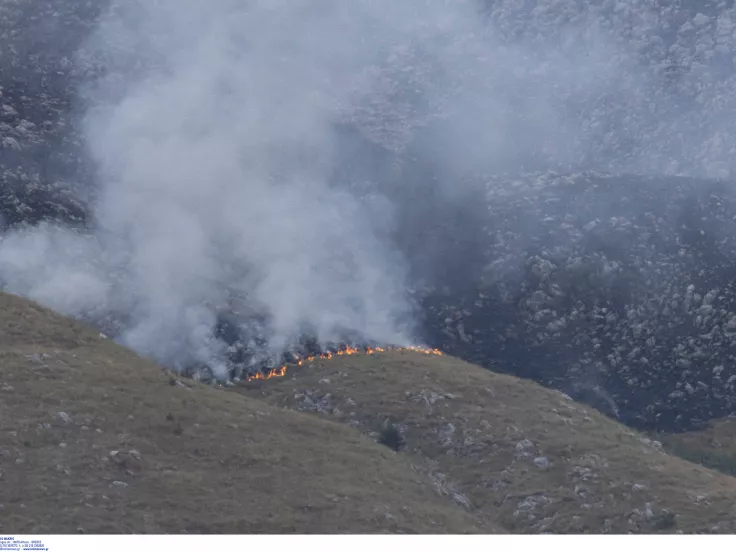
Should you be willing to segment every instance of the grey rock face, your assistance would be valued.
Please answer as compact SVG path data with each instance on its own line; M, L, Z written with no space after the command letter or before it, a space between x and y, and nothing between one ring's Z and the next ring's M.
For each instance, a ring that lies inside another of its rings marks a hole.
M736 206L731 184L680 178L613 177L595 174L551 175L492 182L488 190L487 242L474 253L488 264L472 289L427 293L424 298L425 326L436 346L459 356L559 388L631 424L647 427L681 428L734 411L734 358L736 343L732 325L736 302L733 280L736 275ZM469 340L462 337L457 328L460 321Z
M76 1L60 3L43 0L36 2L10 0L0 5L0 153L0 227L21 224L33 224L46 220L81 226L88 219L84 206L90 196L93 170L82 149L82 138L77 126L79 104L76 95L78 85L84 80L86 71L73 61L81 42L93 26L105 3Z

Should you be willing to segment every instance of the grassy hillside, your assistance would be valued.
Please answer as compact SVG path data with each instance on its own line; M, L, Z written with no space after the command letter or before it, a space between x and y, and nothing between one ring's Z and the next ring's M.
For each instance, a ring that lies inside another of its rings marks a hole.
M736 479L666 454L660 444L558 393L514 377L493 373L453 358L388 352L380 355L343 357L289 370L284 378L246 384L236 392L300 411L309 411L378 438L388 423L397 425L406 443L401 454L430 470L438 488L450 499L467 506L470 511L495 518L504 529L516 532L733 532L736 528Z
M422 469L413 469L408 459L341 424L277 408L251 398L172 377L155 365L80 325L16 297L0 294L0 533L87 533L338 532L494 532L495 525L437 494Z
M720 419L710 423L702 430L666 435L661 437L665 449L670 452L685 459L711 468L732 476L736 476L736 419Z
M496 374L450 357L401 352L336 357L289 368L285 377L251 382L230 389L214 388L176 377L83 326L22 299L0 293L0 533L131 532L356 532L736 532L736 478L667 454L661 445L554 391L514 377Z

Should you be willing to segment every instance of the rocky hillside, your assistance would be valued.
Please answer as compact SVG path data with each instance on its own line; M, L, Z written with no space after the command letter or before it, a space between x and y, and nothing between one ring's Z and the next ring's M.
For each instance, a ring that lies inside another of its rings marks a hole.
M631 532L733 532L733 499L736 494L736 479L667 454L661 443L615 422L563 394L511 376L490 372L449 357L423 356L407 353L392 353L381 355L340 357L340 361L321 361L288 371L285 377L235 387L235 392L298 412L307 412L339 424L343 424L373 438L380 438L388 427L396 427L402 438L392 440L416 464L427 466L439 492L476 514L488 515L508 531L529 533L550 532L626 533Z
M447 250L453 250L451 239L465 243L466 265L456 256L453 265L464 279L424 295L425 328L434 346L471 361L559 388L633 426L679 431L734 412L736 303L733 286L736 254L735 198L732 183L679 178L616 177L593 174L562 175L546 174L533 177L493 180L487 187L489 213L458 231L446 232ZM485 240L479 239L478 227L484 228Z
M92 170L83 149L83 140L78 128L79 116L78 86L83 82L85 71L74 63L75 53L93 26L105 3L81 1L62 3L46 1L34 2L11 0L0 5L0 225L5 226L56 219L73 225L83 223L87 217L83 200L89 192L92 180Z
M736 74L731 54L736 43L736 8L731 0L688 1L680 0L598 0L594 2L551 0L528 2L479 0L500 46L522 45L531 52L532 65L512 67L521 93L542 83L555 82L555 94L547 99L567 116L575 115L574 125L582 131L573 136L550 137L551 142L568 139L567 147L576 152L584 168L616 172L662 172L725 177L733 170L733 137L730 132L736 87ZM76 201L64 194L87 195L94 178L82 144L77 115L85 108L79 97L79 87L93 77L124 68L111 66L81 46L103 12L126 2L74 0L62 4L47 0L5 0L0 7L0 176L3 187L0 210L7 224L53 215L72 222L83 218ZM403 85L422 88L432 87L432 74L413 76L409 83L400 81L400 67L386 66L385 94L378 89L374 105L345 120L380 147L397 152L412 142L412 133L425 126L423 121L410 121L407 117L432 118L435 114L412 108L393 118L390 94ZM592 87L566 76L543 72L546 61L541 51L563 56L576 53L580 41L597 45L593 37L604 35L615 55L606 55L601 76L606 86ZM538 168L579 168L581 163L562 165L549 158L540 164L527 158L516 161ZM398 64L418 64L421 72L429 70L416 55L406 52L391 59ZM40 205L45 209L29 212L26 206ZM398 145L392 137L403 133ZM409 128L392 130L392 124ZM542 151L534 151L529 157L538 157Z

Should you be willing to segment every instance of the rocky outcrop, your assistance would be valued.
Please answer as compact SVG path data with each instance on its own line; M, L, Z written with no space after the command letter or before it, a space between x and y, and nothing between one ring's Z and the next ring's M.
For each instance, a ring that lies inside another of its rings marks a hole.
M10 0L0 5L0 228L24 223L35 224L43 220L55 220L70 224L84 224L87 215L83 206L90 197L93 178L91 166L84 153L82 137L78 127L80 111L78 88L85 76L85 69L75 62L75 55L81 43L94 26L96 18L105 4L101 2L66 2Z
M488 188L487 244L475 251L487 264L474 287L460 291L436 289L424 296L425 327L433 345L463 358L555 386L633 425L677 430L734 411L736 375L732 361L736 352L736 293L732 284L736 273L736 231L734 195L732 184L677 178L646 178L582 174L561 176L552 175L493 181Z

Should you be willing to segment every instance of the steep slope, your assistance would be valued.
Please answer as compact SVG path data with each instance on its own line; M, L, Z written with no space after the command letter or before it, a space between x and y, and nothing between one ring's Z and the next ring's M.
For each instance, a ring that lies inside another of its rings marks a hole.
M189 381L184 382L79 324L15 296L0 294L0 533L97 533L330 532L493 532L495 527L438 495L421 472L413 469L405 458L371 441L352 429Z
M495 179L488 184L486 238L477 245L465 264L451 264L455 273L476 278L465 286L455 285L426 294L424 309L426 332L432 345L463 359L565 391L575 399L596 406L630 426L648 430L675 431L695 428L705 421L734 413L736 377L731 359L736 348L736 295L734 285L736 244L735 199L733 183L669 177L611 176L581 173L566 175L547 174L513 179ZM447 240L477 240L470 227L463 233L446 231ZM478 259L485 259L485 266L477 269Z
M376 438L388 420L401 430L407 445L402 453L431 470L437 487L453 501L464 504L472 511L496 517L505 528L517 532L734 532L735 528L736 479L666 454L661 445L556 391L510 376L493 373L450 357L426 356L414 353L389 353L318 361L288 371L283 378L248 383L236 389L241 394L265 398L272 404L315 413L357 428Z
M660 437L666 450L689 461L697 463L736 477L736 420L732 418L726 418L712 421L705 427L699 430L673 434L665 434Z
M477 65L469 58L447 83L433 54L416 45L391 54L377 66L376 80L348 119L336 121L334 183L357 193L386 195L397 210L399 248L409 261L426 340L454 355L558 388L615 416L629 425L646 429L683 430L735 412L736 375L729 360L736 349L736 295L733 290L734 198L731 184L676 178L620 177L622 171L731 178L734 172L732 120L736 74L730 52L736 42L736 9L732 2L690 2L611 0L588 2L488 0L486 4L494 61L479 72L493 84L475 99ZM144 53L105 56L85 41L109 6L130 7L137 2L5 0L0 11L0 229L51 220L89 229L94 220L90 200L101 183L78 123L89 105L81 91L103 74L120 83L135 81L148 62ZM235 330L221 332L234 353L229 360L234 372L248 368L268 330L245 304L240 314L228 312ZM0 265L0 288L41 299L30 275L39 271ZM108 332L123 330L138 290L133 285L127 312L68 309L75 315L89 315ZM528 105L546 104L564 124L527 127ZM471 179L476 169L496 173L556 169L565 174ZM442 105L456 106L462 132L442 115ZM113 272L108 281L117 286L120 271L101 262L100 272ZM504 122L505 139L497 143L488 132ZM596 58L599 36L605 28L606 55ZM569 59L579 75L571 76L556 59ZM502 144L514 144L517 129L525 147L508 150ZM469 86L468 97L456 95L456 80ZM590 168L616 175L566 174ZM480 99L496 97L500 113ZM507 53L528 52L522 61ZM9 252L27 250L25 241Z
M50 220L60 221L72 225L83 225L89 220L84 200L92 189L93 169L82 147L83 137L78 127L79 109L78 87L87 78L89 69L74 61L76 51L93 28L100 13L108 3L77 0L70 2L7 0L0 4L0 141L0 227Z

